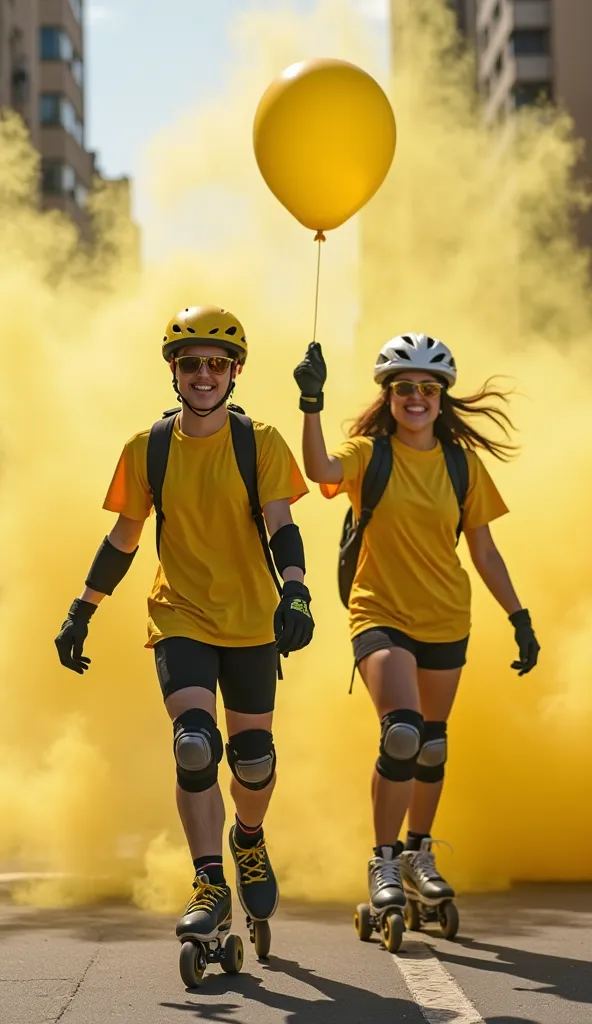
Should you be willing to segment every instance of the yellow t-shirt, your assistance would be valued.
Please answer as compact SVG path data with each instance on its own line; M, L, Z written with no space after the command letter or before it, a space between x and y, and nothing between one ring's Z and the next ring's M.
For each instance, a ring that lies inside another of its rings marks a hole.
M400 630L414 639L426 642L452 642L465 638L470 632L470 581L459 560L455 546L459 509L440 444L430 451L418 451L393 438L393 469L386 489L364 534L358 566L350 597L350 623L352 638L372 627L389 626ZM469 484L464 513L464 527L473 528L487 524L508 511L483 463L474 452L468 451ZM330 498L339 493L347 493L357 518L360 513L362 481L372 453L372 438L357 436L344 443L333 453L341 462L344 478L340 485L321 484L322 493Z
M177 419L172 435L162 500L165 517L161 534L160 563L148 603L148 648L167 636L182 636L221 646L254 646L274 641L273 616L278 598L251 514L246 489L236 462L228 418L222 429L207 438L194 438L182 433ZM280 499L298 500L308 489L289 448L275 428L254 421L257 458L259 500L262 505ZM125 445L103 506L107 510L143 521L152 511L152 498L147 479L147 450L149 429L136 434Z

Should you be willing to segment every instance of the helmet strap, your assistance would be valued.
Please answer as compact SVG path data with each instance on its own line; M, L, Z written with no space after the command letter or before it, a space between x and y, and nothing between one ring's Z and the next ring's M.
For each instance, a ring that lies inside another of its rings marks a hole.
M188 408L194 414L201 418L205 418L212 414L225 404L231 396L234 390L236 382L231 376L230 382L225 394L212 408L206 411L196 409L185 399L179 390L175 367L173 374L173 387L177 395L177 400Z

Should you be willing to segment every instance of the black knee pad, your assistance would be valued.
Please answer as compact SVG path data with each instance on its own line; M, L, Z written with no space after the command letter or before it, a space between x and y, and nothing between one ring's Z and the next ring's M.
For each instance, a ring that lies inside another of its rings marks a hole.
M437 722L425 721L424 726L424 734L422 746L418 755L415 770L415 779L424 782L440 782L444 776L444 768L447 757L447 743L446 732L447 726L446 722Z
M223 754L223 739L212 716L204 710L194 708L184 712L173 722L174 734L174 754L177 767L177 778L180 787L189 792L201 792L210 788L217 782L218 766Z
M276 765L276 757L272 733L265 730L252 729L240 732L230 737L226 746L226 752L229 765L233 774L239 783L246 788L255 791L261 790L267 787L273 778Z
M391 781L409 781L414 777L416 760L422 744L423 734L423 718L421 714L412 710L402 709L390 712L382 718L381 729L380 751L376 766L378 773Z

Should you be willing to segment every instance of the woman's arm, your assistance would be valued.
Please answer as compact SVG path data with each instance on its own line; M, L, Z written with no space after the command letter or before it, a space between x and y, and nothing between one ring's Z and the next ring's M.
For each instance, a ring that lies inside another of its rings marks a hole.
M489 525L464 530L473 563L483 581L492 595L509 616L516 612L522 607L513 586L504 561L493 540Z
M343 470L340 460L332 456L328 455L321 424L321 417L319 413L308 413L304 415L303 434L303 458L306 474L311 481L318 483L327 483L340 484L343 479Z
M294 371L294 377L301 391L300 408L304 414L303 441L303 457L306 474L312 482L339 484L344 479L340 460L328 455L321 425L320 414L324 406L323 388L327 377L326 367L320 344L313 342L308 347L306 354Z

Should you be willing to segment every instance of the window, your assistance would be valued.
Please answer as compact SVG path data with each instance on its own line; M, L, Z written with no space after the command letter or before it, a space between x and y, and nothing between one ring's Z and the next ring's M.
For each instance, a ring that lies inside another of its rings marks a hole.
M77 180L74 192L74 198L79 207L83 208L85 207L88 193L88 190Z
M61 96L57 93L45 93L40 95L40 120L43 125L56 125L61 123L60 116L60 104Z
M511 44L514 54L518 56L525 55L544 55L550 53L550 34L548 29L520 29L513 32L511 38Z
M76 175L72 167L59 161L52 161L48 160L43 162L42 167L42 187L44 192L56 194L73 194L76 186Z
M78 85L82 88L83 86L83 66L82 62L78 57L74 57L70 64L70 69L73 76Z
M79 86L83 87L83 64L74 47L67 32L59 28L45 26L40 29L39 46L41 60L56 61L62 61L68 64L75 80Z
M70 6L75 17L79 23L82 19L82 0L69 0Z
M60 93L45 93L40 95L40 121L42 125L47 126L61 125L79 144L83 145L83 126L71 102Z
M71 166L60 161L44 160L42 164L42 188L44 193L63 196L71 198L82 208L85 204L87 196L87 190L78 179L74 170Z
M514 86L513 93L513 104L515 109L545 101L549 101L553 99L553 90L551 82L523 82Z
M74 50L70 39L67 33L61 29L50 27L42 27L40 30L40 55L42 60L60 60L68 62L72 61L74 57Z

